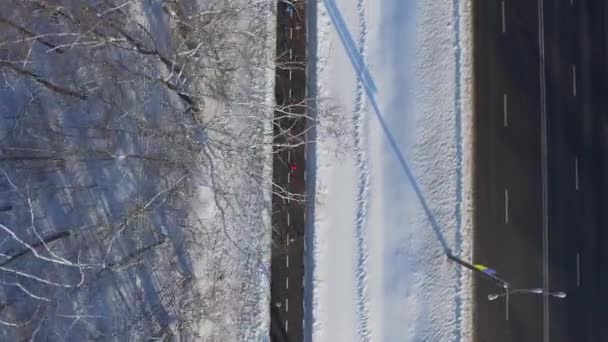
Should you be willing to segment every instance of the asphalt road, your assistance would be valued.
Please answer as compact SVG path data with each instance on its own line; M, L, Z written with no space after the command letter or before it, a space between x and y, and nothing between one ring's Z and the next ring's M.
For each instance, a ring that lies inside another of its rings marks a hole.
M271 285L271 320L270 335L272 341L302 341L303 337L304 229L305 219L305 201L297 197L305 195L306 183L305 146L297 144L297 139L287 140L287 136L297 137L305 131L306 123L303 118L289 117L284 113L276 112L275 116L278 126L274 127L275 139L275 147L273 161L273 183L296 196L285 196L273 195L272 236ZM291 7L285 2L279 2L277 9L277 60L275 98L277 104L285 106L285 111L295 114L305 114L306 107L300 106L292 106L306 99L306 76L305 67L306 46L304 1L295 1L297 7ZM284 147L294 143L298 146Z
M477 280L474 324L476 341L607 341L608 337L606 324L608 296L602 292L608 280L601 267L608 259L608 235L605 230L603 213L608 191L606 179L607 162L606 85L606 6L602 0L543 0L542 18L537 0L479 0L474 3L475 55L476 161L476 217L474 261L495 268L514 288L545 288L551 291L565 291L569 296L564 299L528 294L510 295L509 316L507 321L504 299L488 302L487 295L501 289L482 279ZM543 127L546 132L546 153L543 153ZM546 121L542 120L544 109Z

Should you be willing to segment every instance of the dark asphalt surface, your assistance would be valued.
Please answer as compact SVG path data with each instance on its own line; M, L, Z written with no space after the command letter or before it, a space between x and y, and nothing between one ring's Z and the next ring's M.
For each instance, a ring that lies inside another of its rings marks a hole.
M568 292L567 299L549 299L549 341L608 341L608 297L602 290L608 289L608 278L602 268L608 261L607 237L604 215L608 185L606 181L608 141L606 94L606 5L603 1L576 0L544 0L544 9L548 184L548 242L549 290ZM475 182L476 217L474 261L494 268L515 288L543 287L543 271L540 88L538 10L537 0L479 0L474 2L475 57L476 159ZM487 294L501 290L484 279L476 279L474 321L476 341L543 341L543 296L519 294L510 297L509 321L505 320L505 300L487 301Z
M274 195L272 200L273 204L272 224L273 228L272 238L271 283L271 318L270 335L272 341L286 341L293 342L302 341L303 335L304 228L305 202L287 199ZM306 76L304 64L295 65L299 62L305 63L306 47L304 1L297 1L297 10L291 15L287 10L287 3L279 1L277 9L277 50L278 66L276 72L275 97L277 104L291 105L301 102L306 96ZM302 145L297 147L276 149L273 160L273 180L275 184L294 194L305 195L305 149ZM304 119L283 118L278 121L282 129L289 129L292 136L296 136L305 131L306 125ZM275 144L286 144L285 137L279 135L280 130L275 126ZM303 114L305 109L300 107L291 109L292 113ZM296 171L290 171L290 165L295 162ZM281 113L277 112L274 117L282 117Z

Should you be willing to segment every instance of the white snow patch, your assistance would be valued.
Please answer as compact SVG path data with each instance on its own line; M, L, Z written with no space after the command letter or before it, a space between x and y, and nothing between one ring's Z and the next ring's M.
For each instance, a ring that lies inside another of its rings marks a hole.
M331 152L333 140L319 135L317 148L317 192L315 225L313 311L312 339L318 341L397 340L465 341L471 339L471 275L448 260L422 203L426 203L441 235L450 249L465 259L471 258L472 97L471 93L472 67L470 0L410 1L365 1L364 6L368 32L367 56L370 74L378 88L376 93L369 85L366 94L366 114L362 121L367 128L366 147L370 172L369 203L365 239L369 253L366 282L357 283L357 259L356 205L358 178L354 150L336 160ZM346 52L353 47L344 46L336 30L344 31L328 13L324 0L318 0L318 89L320 101L328 98L339 104L343 115L350 117L356 105L356 63ZM349 33L356 42L360 34L355 1L335 0L339 13L344 19ZM395 144L412 174L416 184L409 178L377 117L374 102L394 138ZM360 315L356 305L357 293L362 290L367 292L368 319ZM363 324L368 324L370 335L356 331Z

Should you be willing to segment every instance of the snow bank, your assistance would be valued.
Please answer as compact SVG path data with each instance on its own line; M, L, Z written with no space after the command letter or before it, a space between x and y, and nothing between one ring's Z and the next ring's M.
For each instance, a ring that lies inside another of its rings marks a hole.
M460 341L469 339L470 311L470 280L467 273L448 261L445 255L447 249L465 258L470 259L471 206L470 201L471 153L471 102L470 91L471 63L469 1L455 0L406 2L400 1L361 1L318 0L318 82L319 107L326 98L339 104L342 113L351 120L352 150L336 159L332 149L332 137L318 135L314 240L314 274L312 339L316 341L423 340Z

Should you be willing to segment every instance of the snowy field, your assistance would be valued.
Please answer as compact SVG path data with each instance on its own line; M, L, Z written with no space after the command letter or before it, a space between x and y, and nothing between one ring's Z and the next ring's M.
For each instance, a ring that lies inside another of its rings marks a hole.
M306 284L314 286L307 294L306 340L329 341L469 341L471 337L471 274L445 258L448 250L466 260L471 260L472 216L471 198L472 156L472 86L471 5L469 0L317 0L309 9L317 8L316 17L308 18L313 30L311 44L317 44L316 79L311 78L322 110L325 102L337 107L350 122L349 132L352 143L345 153L334 153L334 138L318 131L316 150L316 194L313 225L308 228L309 253Z
M269 298L271 153L274 81L275 1L173 0L5 0L0 2L0 303L0 341L267 341L269 321Z

